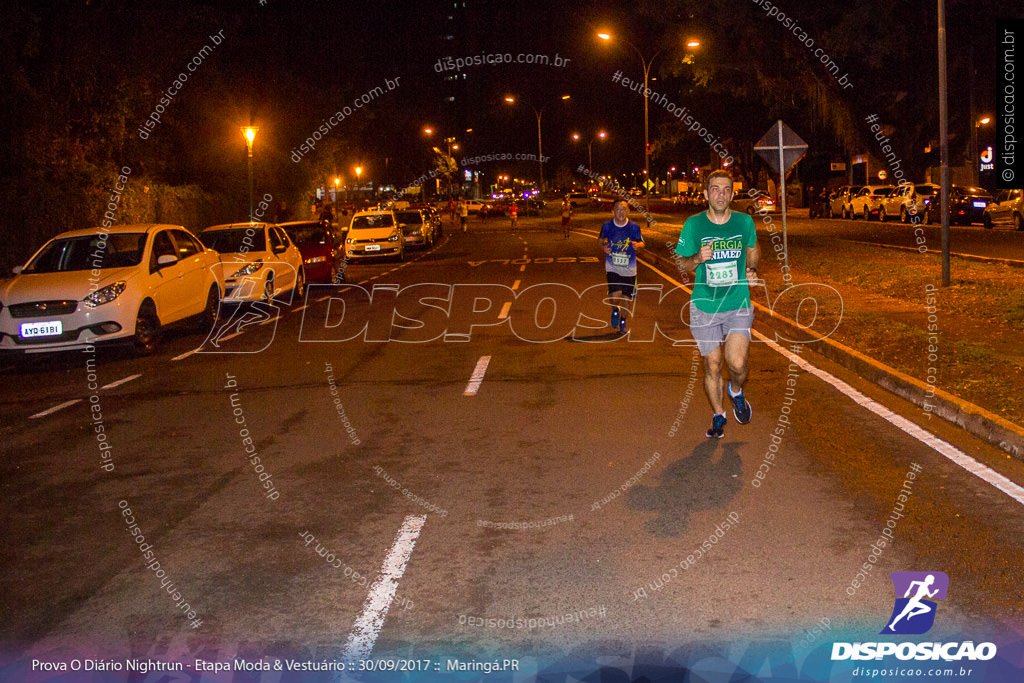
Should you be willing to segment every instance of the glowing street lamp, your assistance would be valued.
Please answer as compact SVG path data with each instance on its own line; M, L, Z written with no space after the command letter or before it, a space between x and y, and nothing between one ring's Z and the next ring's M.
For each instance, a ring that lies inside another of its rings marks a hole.
M249 184L249 209L250 222L254 222L253 195L253 144L256 132L260 129L251 125L240 129L246 141L247 145L248 185Z
M539 176L538 189L542 194L544 190L543 169L542 138L541 129L541 120L543 112L547 104L539 109L532 107L537 119L538 139L538 164ZM516 104L516 99L512 96L505 96L504 101L509 104ZM566 94L559 97L563 101L571 99L571 95Z
M599 139L603 140L607 135L605 131L600 131L592 138L588 144L588 170L592 170L593 167L592 162L592 146L593 142ZM574 141L578 141L580 137L578 133L573 133L572 137Z
M644 148L645 172L649 177L649 159L650 155L648 97L642 97L644 104ZM621 40L628 45L640 56L644 72L644 93L647 92L650 68L654 60L664 49L659 50L648 60L638 48L627 40ZM597 34L598 38L610 42L614 37L605 31ZM685 45L692 49L700 46L699 40L690 38ZM645 182L645 208L649 209L649 197L650 189Z

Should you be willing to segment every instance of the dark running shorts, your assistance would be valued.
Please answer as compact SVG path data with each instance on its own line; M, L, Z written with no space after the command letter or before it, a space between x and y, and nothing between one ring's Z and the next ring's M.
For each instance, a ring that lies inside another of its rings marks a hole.
M606 271L608 287L608 293L612 294L618 291L628 298L632 299L634 295L634 291L636 283L636 276L624 276L610 271Z

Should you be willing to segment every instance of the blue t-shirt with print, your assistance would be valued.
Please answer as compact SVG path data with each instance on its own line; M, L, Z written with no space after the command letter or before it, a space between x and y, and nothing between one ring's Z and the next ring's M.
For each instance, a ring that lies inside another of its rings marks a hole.
M606 256L606 271L625 276L635 276L637 271L637 263L636 250L632 245L632 241L643 242L640 226L636 223L628 220L624 226L619 226L615 224L614 220L610 220L602 225L599 238L607 239L612 252Z

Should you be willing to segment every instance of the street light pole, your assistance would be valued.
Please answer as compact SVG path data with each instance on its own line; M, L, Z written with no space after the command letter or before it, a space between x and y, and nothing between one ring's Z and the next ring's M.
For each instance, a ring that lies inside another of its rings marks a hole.
M537 119L538 145L538 191L542 194L544 190L543 169L542 139L541 124L542 114L546 106L540 108L539 110L531 105ZM510 104L515 104L515 97L511 96L505 96L505 101ZM559 99L564 100L570 99L571 95L564 95Z
M650 68L654 60L663 50L658 50L648 61L639 49L629 41L623 39L623 41L633 49L641 59L644 72L644 89L642 94L644 103L644 144L645 178L649 179L650 175L649 170L649 115L648 90L649 74ZM650 194L649 182L645 182L644 186L645 192L645 209L649 212L649 192ZM605 33L599 33L598 37L604 40L611 40L612 35Z
M248 175L249 197L249 219L250 223L254 221L253 192L253 143L258 127L250 126L241 128L242 133L246 140L247 144L247 157Z

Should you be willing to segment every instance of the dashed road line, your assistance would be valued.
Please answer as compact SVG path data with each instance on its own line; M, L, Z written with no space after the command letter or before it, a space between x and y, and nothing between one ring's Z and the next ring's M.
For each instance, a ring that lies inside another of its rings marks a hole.
M498 315L498 319L502 320L506 319L509 313L512 303L513 302L505 302L502 307Z
M344 649L342 659L347 662L354 662L368 657L371 653L397 589L397 584L403 575L417 540L426 520L425 516L408 515L405 519L391 548L385 558L378 576L350 633Z
M141 374L134 374L103 386L100 388L104 390L108 389L112 389L127 383L136 379L142 376Z
M481 385L491 358L491 356L482 356L478 361L476 365L469 381L464 391L464 396L475 396Z
M50 408L30 416L29 419L35 419L47 416L80 402L83 399L74 399Z
M521 283L521 280L516 279L518 280L515 280L511 288L513 290L517 290Z
M179 361L192 355L196 353L201 349L197 348L178 355L172 358L171 361Z

